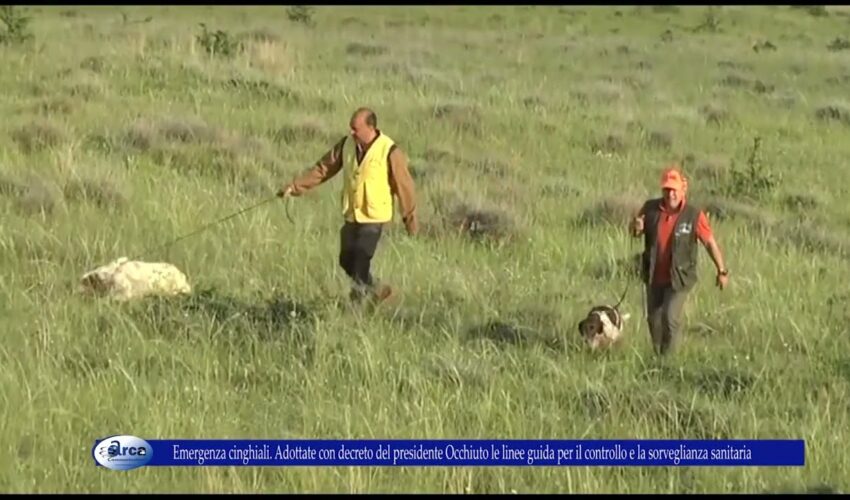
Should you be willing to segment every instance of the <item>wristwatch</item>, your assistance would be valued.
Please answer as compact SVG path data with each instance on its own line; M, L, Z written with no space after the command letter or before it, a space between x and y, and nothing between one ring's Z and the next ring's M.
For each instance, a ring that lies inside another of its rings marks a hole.
M718 272L718 276L728 276L729 272L729 270L728 269L724 269L719 271Z

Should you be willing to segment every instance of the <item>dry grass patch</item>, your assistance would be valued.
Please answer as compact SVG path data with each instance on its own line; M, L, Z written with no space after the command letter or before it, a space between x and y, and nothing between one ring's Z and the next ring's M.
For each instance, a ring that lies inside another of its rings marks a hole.
M110 68L110 65L104 57L98 56L91 56L82 60L79 66L81 69L91 71L95 73L102 73Z
M246 94L252 99L267 100L275 102L277 106L281 104L297 105L301 104L303 99L300 94L276 83L261 79L230 78L221 82L222 86L226 89Z
M312 141L328 142L332 139L329 132L317 122L308 120L295 124L285 124L273 132L273 141L279 144L292 145L301 144Z
M59 126L49 121L42 119L37 119L18 128L12 132L11 137L18 145L23 152L28 154L42 150L57 147L64 143L68 139L66 132Z
M693 166L686 168L686 175L690 181L690 187L700 191L718 187L724 184L730 174L730 158L718 155L711 155L692 162Z
M589 225L596 225L609 224L621 227L626 228L631 220L638 212L643 205L644 200L632 195L624 195L617 197L607 197L586 210L578 218L579 223Z
M773 229L773 237L779 241L788 242L805 251L845 257L850 256L850 236L824 227L813 226L804 221L800 221L795 227L790 228L784 225L776 225Z
M34 112L44 115L52 115L56 114L61 115L67 115L72 113L75 108L75 101L69 97L57 96L58 97L47 98L43 98L37 101L31 108Z
M490 243L501 245L514 241L519 235L519 229L514 218L509 215L508 211L490 206L485 203L475 204L455 198L451 201L441 199L432 205L438 208L433 220L423 222L422 227L423 234L433 238L456 237L466 238L472 241Z
M346 45L346 54L355 56L368 57L372 57L386 54L388 51L387 47L381 45L363 44L358 42L354 42Z
M85 101L90 101L105 94L106 85L99 79L97 75L90 72L82 72L77 74L72 78L66 78L62 88L66 94L72 98Z
M841 123L845 125L850 125L850 106L843 104L832 104L818 108L815 112L815 117L820 120L827 123L834 122Z
M16 197L21 196L25 193L27 189L26 185L16 179L1 172L0 173L0 195L12 197Z
M674 142L672 131L664 130L651 130L646 136L646 142L651 148L668 151L673 148Z
M439 122L447 123L456 130L463 133L468 133L477 137L481 135L481 124L483 118L478 108L471 106L460 104L442 104L433 108L432 113L432 117Z
M514 225L506 213L501 210L476 207L462 202L452 210L445 219L446 226L457 234L468 238L474 241L485 241L506 242L513 238Z
M222 128L211 126L198 119L184 119L170 118L158 121L146 119L135 121L123 134L120 139L124 148L150 155L155 162L188 173L199 173L210 176L221 175L224 180L242 181L253 172L263 169L276 172L277 164L268 141L258 137L246 137L236 132Z
M621 257L612 262L608 261L600 262L592 267L590 274L595 280L611 280L627 278L635 278L640 277L642 265L642 253L636 253L626 257Z
M244 57L249 61L251 67L255 67L267 73L274 75L278 75L288 73L293 70L295 63L293 59L293 54L285 43L278 40L265 39L263 40L252 40L245 43Z
M716 125L724 124L733 121L733 116L725 107L715 104L708 104L700 108L700 112L703 116L707 124Z
M784 195L781 200L781 205L787 209L794 211L804 212L818 209L822 202L814 195L801 193L793 193Z
M23 183L24 189L23 193L16 198L16 206L19 211L26 215L36 215L49 216L61 205L62 199L62 193L53 185L41 178L34 176L29 176Z
M627 152L629 148L629 145L625 135L617 132L614 132L605 134L591 141L589 145L591 152L595 154L623 154Z
M262 139L250 137L246 138L235 132L223 128L212 126L199 119L193 118L169 118L158 121L144 119L136 120L123 134L122 138L124 146L144 152L164 148L170 146L184 146L193 145L204 146L216 151L231 153L236 155L259 152L265 149L267 145Z
M65 200L72 202L79 202L90 203L102 209L109 210L115 210L123 208L126 204L127 200L120 188L112 181L105 179L84 178L71 178L66 181L63 187L63 193Z
M251 42L272 43L276 43L282 41L279 35L267 29L261 28L241 33L238 38L247 43Z
M755 229L768 229L778 222L778 218L769 212L761 208L745 203L731 199L722 197L709 197L704 200L695 200L710 218L721 220L733 219L742 221Z

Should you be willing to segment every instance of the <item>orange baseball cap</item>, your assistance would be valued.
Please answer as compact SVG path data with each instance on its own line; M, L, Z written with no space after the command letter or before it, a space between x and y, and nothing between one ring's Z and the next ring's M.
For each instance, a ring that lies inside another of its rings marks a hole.
M674 167L665 170L662 175L661 180L661 189L668 188L678 191L684 191L686 184L684 177L678 169Z

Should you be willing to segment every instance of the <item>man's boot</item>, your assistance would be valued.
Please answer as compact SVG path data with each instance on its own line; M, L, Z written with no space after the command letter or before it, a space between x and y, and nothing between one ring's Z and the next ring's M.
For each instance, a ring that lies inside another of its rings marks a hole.
M380 302L386 301L394 295L395 291L391 286L384 284L377 288L379 289L375 293L376 299Z
M377 305L386 301L394 295L395 291L392 287L386 284L381 284L374 287L371 296L372 302Z
M369 295L367 290L364 286L355 284L356 285L352 285L349 295L349 299L353 305L358 305L362 303L365 298Z

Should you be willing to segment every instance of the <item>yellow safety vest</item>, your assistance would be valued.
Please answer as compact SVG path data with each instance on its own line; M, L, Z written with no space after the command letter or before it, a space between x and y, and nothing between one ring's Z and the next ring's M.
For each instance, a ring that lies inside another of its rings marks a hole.
M371 145L361 163L357 164L356 143L353 138L347 139L344 148L343 158L344 164L344 183L342 195L343 212L346 220L361 223L385 223L391 221L393 216L393 199L389 181L389 169L388 156L394 141L389 137L381 133Z

